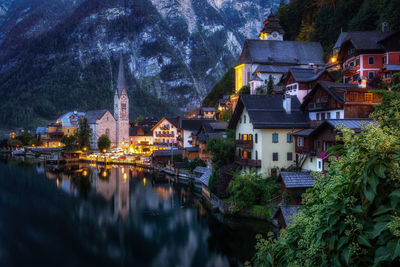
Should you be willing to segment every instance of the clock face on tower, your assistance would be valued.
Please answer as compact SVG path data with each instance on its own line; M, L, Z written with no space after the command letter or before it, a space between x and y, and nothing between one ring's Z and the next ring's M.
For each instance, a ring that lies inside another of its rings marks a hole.
M278 33L277 32L273 32L272 35L273 39L276 39L278 37Z

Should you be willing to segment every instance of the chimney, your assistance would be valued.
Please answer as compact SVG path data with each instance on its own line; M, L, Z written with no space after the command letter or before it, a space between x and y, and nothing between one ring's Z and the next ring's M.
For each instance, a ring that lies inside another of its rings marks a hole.
M383 33L388 32L389 32L389 27L387 22L383 22L382 25L382 32L385 32Z
M286 113L289 114L291 113L291 95L287 94L286 93L283 97L283 107Z

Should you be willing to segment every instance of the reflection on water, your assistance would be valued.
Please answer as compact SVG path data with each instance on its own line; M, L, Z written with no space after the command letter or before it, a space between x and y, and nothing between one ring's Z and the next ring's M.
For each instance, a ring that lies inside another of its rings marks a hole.
M188 187L171 182L167 177L153 174L141 169L131 167L69 166L63 169L40 165L22 168L9 163L0 163L0 265L24 265L47 264L59 266L84 265L121 266L236 266L250 258L253 252L255 233L269 231L267 223L227 220L218 215L211 214L199 204L199 196Z

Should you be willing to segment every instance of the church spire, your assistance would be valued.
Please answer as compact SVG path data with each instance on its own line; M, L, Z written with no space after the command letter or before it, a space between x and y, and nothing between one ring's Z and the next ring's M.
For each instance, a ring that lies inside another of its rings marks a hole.
M123 56L121 51L120 59L119 70L117 86L117 90L118 96L121 96L124 88L126 91L126 87L125 76L124 69Z

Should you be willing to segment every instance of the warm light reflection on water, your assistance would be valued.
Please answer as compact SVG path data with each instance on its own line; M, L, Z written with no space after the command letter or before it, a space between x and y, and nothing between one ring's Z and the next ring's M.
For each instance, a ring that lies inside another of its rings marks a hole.
M236 266L253 255L254 237L256 233L269 231L269 224L243 220L228 220L219 215L212 214L200 204L199 195L189 186L175 183L164 176L150 173L142 169L130 167L83 165L72 165L61 169L54 166L30 165L25 163L4 161L0 165L0 223L0 266L35 266L39 265L62 266L91 265L102 266Z

